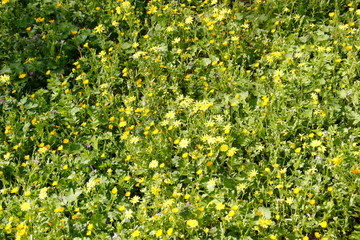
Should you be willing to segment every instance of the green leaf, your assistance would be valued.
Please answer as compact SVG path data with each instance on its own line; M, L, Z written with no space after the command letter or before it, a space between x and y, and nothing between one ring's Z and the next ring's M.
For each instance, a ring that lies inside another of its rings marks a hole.
M330 36L326 34L322 31L318 30L316 33L315 39L318 41L324 41L329 39L330 37Z
M203 58L201 59L200 60L200 64L203 66L209 66L207 65L211 64L212 61L208 58Z
M77 189L77 191L76 189L74 193L74 189L71 189L70 191L65 194L64 200L67 202L72 202L76 201L81 194L82 194L82 190Z
M240 95L242 101L245 101L248 96L249 96L249 92L247 91L243 92L242 92L238 95Z
M85 34L81 34L77 36L74 40L74 41L76 45L80 45L80 44L84 43L88 36Z
M11 68L9 66L5 66L0 70L0 74L7 74L8 72L8 74L12 73Z
M126 42L122 44L121 47L123 49L127 49L131 48L132 45L130 43Z
M76 143L72 143L69 148L69 149L72 153L76 153L80 152L81 146L81 145Z
M236 187L236 181L232 178L227 178L225 179L224 179L223 183L225 187L231 189L235 189Z
M13 63L11 63L10 66L10 70L11 68L12 72L19 74L23 72L23 65L21 63L17 62Z
M106 218L108 217L104 214L94 214L91 218L91 222L92 222L102 225L106 223Z
M75 116L77 112L78 112L82 109L78 107L73 107L70 111L71 115Z
M271 212L269 208L260 207L259 209L258 207L258 211L262 213L262 216L268 219L272 218L271 217Z
M339 96L341 99L345 99L347 95L346 91L345 90L342 90L338 91Z

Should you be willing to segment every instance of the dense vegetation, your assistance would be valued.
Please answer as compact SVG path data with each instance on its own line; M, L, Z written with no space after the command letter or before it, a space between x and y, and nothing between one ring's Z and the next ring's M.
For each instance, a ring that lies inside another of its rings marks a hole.
M359 161L360 121L360 54L360 2L356 0L257 0L253 1L187 0L154 0L150 1L130 0L2 0L0 6L0 157L0 239L298 239L360 239Z

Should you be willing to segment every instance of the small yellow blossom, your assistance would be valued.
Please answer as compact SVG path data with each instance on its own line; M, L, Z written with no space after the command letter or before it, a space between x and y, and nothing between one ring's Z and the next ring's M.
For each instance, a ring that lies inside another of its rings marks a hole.
M136 237L140 236L140 231L137 230L132 233L132 237Z
M160 228L159 230L156 231L155 236L158 237L162 236L163 232Z
M88 230L92 230L94 227L94 225L93 224L89 224L87 227Z
M224 144L220 146L220 151L222 152L224 152L228 151L229 147L228 145Z
M189 227L194 228L198 226L198 221L196 220L191 219L186 222L186 223Z
M328 222L324 221L320 223L320 226L323 228L327 228L327 223Z
M300 192L300 188L294 188L293 191L294 194L298 194Z
M265 218L260 218L258 222L258 225L259 223L260 227L264 228L268 228L271 224L272 226L272 220Z
M322 142L321 144L321 141L317 140L313 140L310 144L311 147L317 147L321 146Z
M111 191L112 194L117 194L118 190L115 186Z
M0 78L0 84L6 84L6 85L10 83L10 76L6 74L5 75L1 75Z
M26 77L28 75L25 73L23 73L19 75L20 80L21 79Z
M169 228L167 231L167 235L170 236L171 236L173 232L173 228Z
M31 206L30 203L26 202L25 202L21 204L20 207L21 211L26 211L30 210Z

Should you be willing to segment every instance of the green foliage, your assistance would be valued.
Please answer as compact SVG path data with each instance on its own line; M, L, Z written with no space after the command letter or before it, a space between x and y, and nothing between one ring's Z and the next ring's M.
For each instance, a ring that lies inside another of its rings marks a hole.
M120 0L116 1L38 1L2 0L0 7L0 88L0 197L0 239L285 239L359 239L359 121L359 15L358 2L316 0L262 1L220 1L215 0L157 1Z

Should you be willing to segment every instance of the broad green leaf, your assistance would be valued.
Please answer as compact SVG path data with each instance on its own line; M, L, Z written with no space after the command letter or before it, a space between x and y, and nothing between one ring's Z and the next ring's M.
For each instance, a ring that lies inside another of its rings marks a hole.
M72 202L76 201L81 194L82 194L82 190L77 189L77 190L74 191L74 189L71 189L70 191L65 194L64 200L67 202Z
M209 66L207 65L211 64L212 61L208 58L203 58L201 59L200 60L200 64L204 66Z
M123 49L127 49L131 48L132 45L130 43L126 42L122 44L121 47Z
M263 217L267 218L268 219L272 218L271 217L271 212L269 208L260 207L259 209L258 207L258 212L261 212Z

